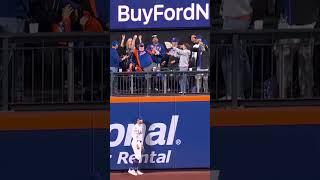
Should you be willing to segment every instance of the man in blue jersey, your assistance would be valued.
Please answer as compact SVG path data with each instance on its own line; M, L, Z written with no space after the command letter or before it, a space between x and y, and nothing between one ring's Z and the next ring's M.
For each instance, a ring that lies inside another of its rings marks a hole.
M114 73L118 72L120 62L128 57L127 55L121 58L120 58L117 50L119 46L119 45L118 41L113 41L112 44L112 48L110 50L110 74L111 72L110 87L111 93L117 93L117 89L118 83L117 77L114 77Z
M153 61L151 56L149 55L145 49L145 47L144 43L140 43L138 46L138 50L137 48L134 48L134 50L133 54L135 55L135 61L136 59L135 66L135 70L139 72L143 71L146 72L151 72L156 65ZM147 82L147 92L148 94L151 90L151 74L148 73L144 75ZM132 47L135 47L135 43L137 39L138 36L134 34Z
M159 42L158 36L157 35L153 35L152 38L152 44L149 44L147 47L147 52L151 55L153 62L157 64L158 65L162 63L163 61L163 57L165 56L166 50L164 46L160 43Z
M152 71L153 67L156 67L156 64L154 63L152 58L150 54L145 50L145 46L142 42L138 44L138 48L134 48L135 60L135 64L136 70L137 72L140 68L141 70L142 71L147 72ZM135 43L137 39L138 36L136 35L134 35L132 43L132 47L135 47Z

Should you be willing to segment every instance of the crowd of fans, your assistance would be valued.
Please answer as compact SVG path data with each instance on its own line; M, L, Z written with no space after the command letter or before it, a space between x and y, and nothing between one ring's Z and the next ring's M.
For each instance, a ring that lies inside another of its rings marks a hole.
M209 66L209 58L203 58L203 54L207 53L208 49L208 42L200 35L190 35L190 42L179 42L177 37L173 37L170 42L160 43L157 35L152 35L152 42L144 42L142 35L135 35L132 37L126 38L126 34L122 34L121 41L113 41L112 44L110 58L110 67L112 72L123 71L131 72L135 71L140 72L144 71L145 72L151 71L157 68L168 70L173 70L188 71L189 68L194 68L200 70L208 70Z
M178 37L173 37L168 41L163 43L159 41L159 36L154 33L151 37L151 42L145 42L143 35L135 35L132 37L127 37L124 33L121 37L121 41L113 41L110 53L110 70L112 73L119 72L141 72L164 71L184 72L191 71L209 71L209 57L205 55L209 50L207 41L200 35L195 34L191 35L189 41L179 42ZM180 93L186 93L187 89L187 77L179 77ZM203 81L204 91L208 93L208 76L206 75ZM151 78L146 75L146 82ZM115 84L111 84L111 86L118 86Z

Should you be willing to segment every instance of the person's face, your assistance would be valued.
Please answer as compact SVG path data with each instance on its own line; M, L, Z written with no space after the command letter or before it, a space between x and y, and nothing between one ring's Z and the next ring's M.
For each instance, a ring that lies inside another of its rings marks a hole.
M139 47L139 51L144 51L145 49L144 50L144 45L140 45Z
M172 46L175 47L179 46L178 45L178 42L172 42Z
M191 41L194 43L198 42L197 41L196 36L194 35L191 36Z
M158 42L159 41L157 37L154 37L152 40L153 44L157 44Z
M127 45L130 46L132 45L132 38L129 38L127 41Z
M143 120L141 119L136 122L139 124L143 124Z
M185 44L184 44L181 46L184 51L186 48Z

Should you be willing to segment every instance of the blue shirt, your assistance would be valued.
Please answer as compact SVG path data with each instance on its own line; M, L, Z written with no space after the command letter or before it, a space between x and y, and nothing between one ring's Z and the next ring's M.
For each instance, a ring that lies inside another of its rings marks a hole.
M119 67L119 63L121 62L119 55L116 49L115 48L111 48L110 53L110 67L114 67L118 68Z
M153 61L153 62L158 63L156 64L162 63L162 59L166 52L166 50L164 46L161 44L159 43L155 45L153 44L149 44L147 47L147 51L149 51L149 52L153 50L151 49L154 49L158 51L159 51L160 54L158 55L151 55L151 57Z
M150 55L145 51L139 51L138 54L139 52L140 64L142 68L143 68L147 67L151 65L153 61Z

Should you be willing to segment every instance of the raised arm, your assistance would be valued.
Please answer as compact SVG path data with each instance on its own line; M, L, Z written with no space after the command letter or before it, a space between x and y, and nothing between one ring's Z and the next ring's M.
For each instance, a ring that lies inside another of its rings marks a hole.
M175 49L179 55L181 55L185 56L190 55L190 51L186 49L187 50L182 50L178 48L174 47L173 46L174 51Z
M121 45L120 45L122 48L126 46L125 45L124 42L126 37L125 34L122 34Z
M142 35L139 35L138 39L139 37L139 43L142 43Z
M137 35L134 35L132 43L132 45L131 49L134 50L136 46L136 43Z

